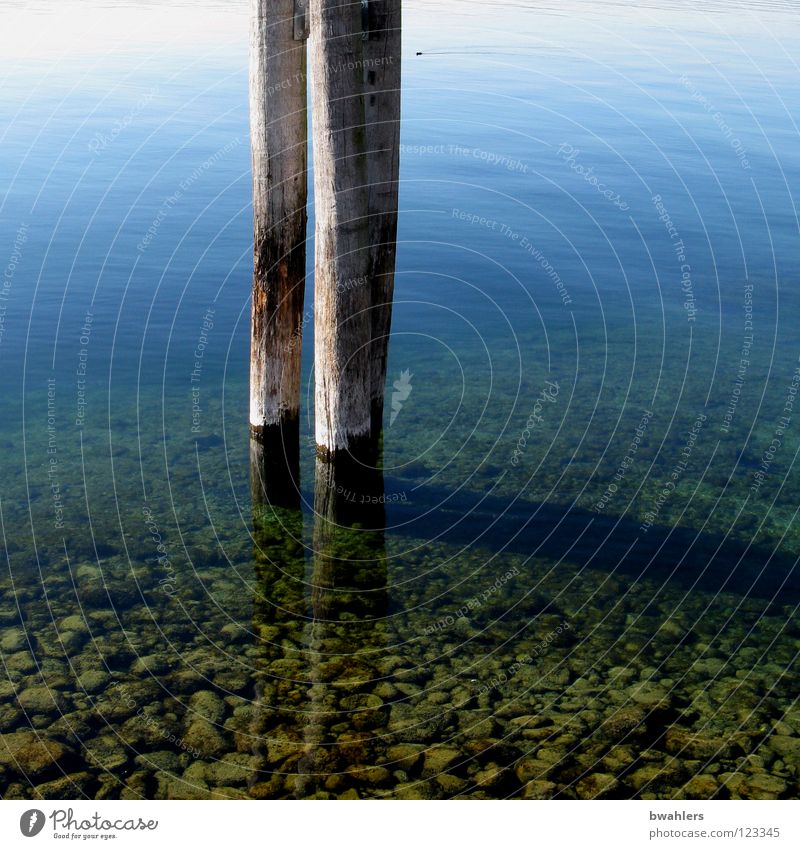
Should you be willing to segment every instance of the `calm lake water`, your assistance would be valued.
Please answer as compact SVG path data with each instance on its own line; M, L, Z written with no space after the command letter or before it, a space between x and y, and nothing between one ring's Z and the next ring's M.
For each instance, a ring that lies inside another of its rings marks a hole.
M9 42L0 91L0 383L2 387L0 513L6 562L0 573L0 792L6 798L596 798L797 798L800 767L798 680L800 373L799 76L800 2L495 2L406 2L399 252L384 443L385 531L356 528L330 539L313 526L313 283L307 293L302 512L253 510L249 495L247 374L251 249L246 3L0 2L0 26Z

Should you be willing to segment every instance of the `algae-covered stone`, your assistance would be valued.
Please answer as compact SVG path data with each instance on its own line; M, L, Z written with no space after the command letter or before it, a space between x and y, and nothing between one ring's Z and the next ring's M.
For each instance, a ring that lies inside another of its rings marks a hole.
M34 795L40 799L61 800L73 799L93 796L92 786L97 782L92 773L85 772L75 773L37 785L34 789Z
M203 719L197 719L191 723L184 736L184 742L186 746L199 752L200 756L211 758L221 757L229 748L220 732L215 726Z
M152 654L137 658L133 663L131 667L131 673L138 676L150 674L157 677L165 674L170 670L171 666L167 658L159 654Z
M208 690L203 690L192 695L189 701L189 706L190 712L187 718L190 722L194 722L196 718L204 719L211 723L217 724L221 724L226 712L226 707L224 701L215 692Z
M98 736L85 741L84 746L84 756L88 762L95 765L101 769L109 771L117 770L127 764L131 750L116 736L112 734L102 734Z
M0 652L4 654L13 653L20 651L27 647L28 643L25 633L21 628L11 628L0 632Z
M21 708L28 713L47 715L63 712L67 704L63 694L46 686L36 686L24 689L17 696L17 700Z
M391 785L392 775L389 770L384 767L378 766L363 766L351 765L346 772L354 781L360 785L365 785L375 787L387 787Z
M83 691L90 694L96 694L108 687L112 680L109 674L100 670L87 670L80 675L78 679L78 687Z
M0 764L27 777L34 778L53 770L58 770L71 754L71 750L61 743L31 731L18 731L13 733L0 735Z
M685 769L681 764L674 762L667 763L655 763L644 766L634 772L628 779L632 787L637 791L641 793L647 792L652 793L677 787L683 784L685 777Z
M707 774L702 774L692 777L684 786L684 791L686 798L693 799L711 799L715 797L720 790L720 786L714 776Z
M543 780L533 780L525 785L523 792L523 799L537 800L550 799L556 794L558 787L554 782Z
M769 738L768 743L769 747L778 755L784 759L789 760L800 760L800 737L780 735L774 735Z
M433 777L447 771L459 763L464 757L460 750L453 747L439 746L434 746L426 751L424 757L424 762L422 774L425 777Z
M524 757L515 765L515 772L518 779L521 783L526 784L533 782L537 782L541 783L544 779L548 778L555 768L553 763L532 757Z
M745 779L738 787L738 793L742 798L749 799L762 800L777 799L785 793L787 788L786 782L776 776L765 773L748 776Z
M58 624L58 628L59 632L64 631L72 631L82 633L87 633L89 630L88 626L84 618L79 615L72 615L61 620Z
M636 703L648 708L663 708L668 707L670 700L670 693L666 688L655 683L644 681L629 688L627 692L628 696Z
M729 741L717 738L695 735L679 728L673 727L668 730L665 737L665 748L670 754L679 755L684 758L694 760L704 760L717 757L725 758L730 756L731 748Z
M434 779L435 782L447 796L453 796L464 790L471 783L464 779L449 773L442 773Z
M645 713L640 707L623 707L616 711L602 723L601 730L604 736L613 741L629 737L636 737L645 730Z
M507 768L494 763L491 763L473 775L472 780L482 790L498 793L507 785L515 779L515 773Z
M611 794L619 787L619 781L612 775L604 773L594 773L580 780L576 786L577 795L582 799L598 799Z
M401 768L409 773L413 773L422 762L427 747L421 744L402 743L391 746L387 749L386 756L386 762L390 765Z

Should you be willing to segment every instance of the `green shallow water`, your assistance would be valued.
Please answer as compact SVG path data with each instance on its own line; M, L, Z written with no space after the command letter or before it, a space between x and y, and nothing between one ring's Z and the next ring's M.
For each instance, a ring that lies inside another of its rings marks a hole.
M575 798L773 798L796 796L800 754L796 662L799 645L791 480L767 481L753 504L753 464L731 473L739 458L718 435L722 404L709 404L678 485L661 506L657 522L642 531L646 516L685 450L704 371L662 370L659 398L688 397L668 413L648 400L645 380L625 398L626 368L605 375L602 398L591 396L593 373L526 372L519 400L509 402L507 435L473 426L487 403L476 380L465 393L448 377L446 360L436 361L399 342L391 363L412 370L413 389L384 438L385 528L326 530L304 486L305 510L277 511L250 505L246 431L230 413L246 399L244 384L226 381L226 408L209 403L201 435L164 425L185 416L187 402L142 388L136 403L116 402L106 427L59 430L58 465L64 528L57 528L47 464L48 432L38 422L27 427L27 466L6 476L3 517L10 568L2 577L3 739L2 775L6 797L189 798ZM536 434L514 465L509 457L547 379L551 393ZM514 363L498 357L494 383L516 381ZM596 510L625 457L631 456L617 488ZM448 404L455 411L443 439L434 428ZM764 515L764 499L777 491L784 510ZM303 452L303 480L312 485L311 449ZM37 547L25 542L32 519ZM6 434L16 453L21 435ZM570 339L552 332L554 348ZM709 360L701 342L697 361Z

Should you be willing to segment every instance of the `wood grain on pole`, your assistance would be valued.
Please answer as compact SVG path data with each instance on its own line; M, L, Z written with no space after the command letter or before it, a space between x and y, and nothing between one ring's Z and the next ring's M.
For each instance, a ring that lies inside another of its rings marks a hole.
M367 167L365 127L363 39L360 0L310 0L310 50L311 54L315 211L315 433L318 452L324 456L353 448L370 436L371 371L370 366L371 304Z
M401 98L401 0L369 0L367 8L367 31L364 43L365 110L367 129L370 235L372 262L370 272L372 303L371 399L372 434L377 438L382 428L383 410L395 274L398 213Z
M250 112L253 178L254 256L250 381L250 433L266 443L285 444L286 430L292 440L299 420L300 372L306 253L308 139L307 133L306 43L296 38L296 0L251 0L250 71Z

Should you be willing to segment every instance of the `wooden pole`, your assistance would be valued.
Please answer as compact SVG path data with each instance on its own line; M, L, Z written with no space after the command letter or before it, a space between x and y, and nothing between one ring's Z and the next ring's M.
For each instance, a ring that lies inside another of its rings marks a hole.
M306 252L307 198L307 114L304 0L251 0L250 73L250 112L253 177L254 250L250 382L250 435L261 444L268 467L262 477L268 484L277 477L289 478L296 474L299 440L300 374ZM285 488L285 481L279 481L279 488Z
M401 0L369 0L367 7L367 29L364 51L365 113L367 126L370 238L372 261L370 272L372 304L371 401L371 428L373 437L377 439L382 429L383 411L394 286L398 213L400 125L401 109Z
M340 451L354 452L369 439L371 387L371 305L367 166L365 124L362 7L360 0L310 0L312 96L315 208L315 432L318 454L328 458Z

